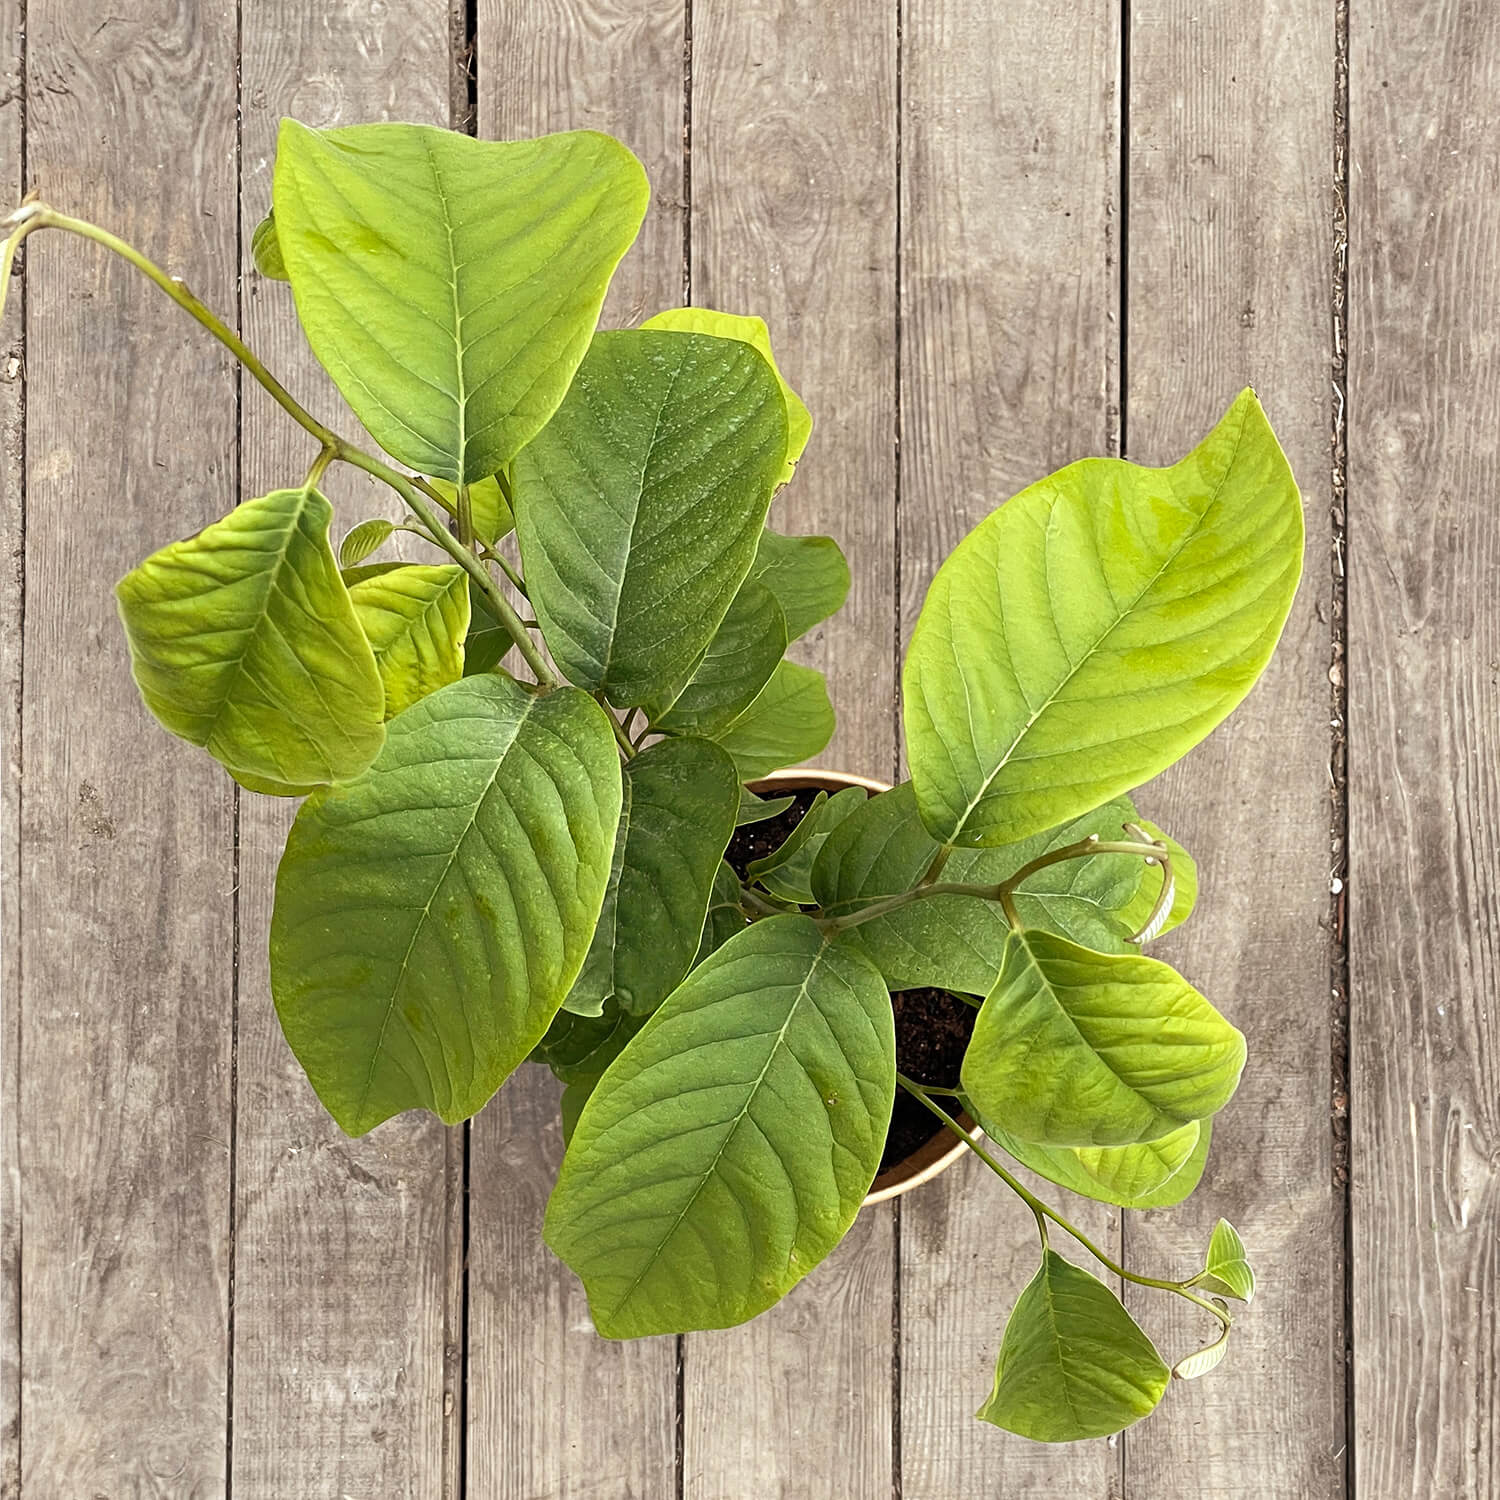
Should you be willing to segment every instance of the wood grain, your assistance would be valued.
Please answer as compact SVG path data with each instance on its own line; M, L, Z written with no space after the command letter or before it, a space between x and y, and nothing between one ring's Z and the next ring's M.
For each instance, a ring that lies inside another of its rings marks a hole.
M468 1405L468 1493L503 1500L657 1499L676 1493L676 1340L611 1343L594 1334L582 1288L541 1242L541 1215L562 1155L557 1088L546 1070L527 1065L472 1125L470 1175ZM484 138L513 138L572 128L600 129L623 139L642 159L653 187L652 199L641 237L616 274L601 321L622 327L682 300L684 227L682 155L684 8L680 0L480 0L478 8L478 128Z
M905 635L914 624L932 573L969 529L1024 484L1077 457L1110 451L1118 402L1119 159L1118 154L1118 6L1099 0L1070 11L1045 0L988 8L967 0L910 8L903 34L901 610ZM903 1201L901 1220L901 1492L905 1500L949 1500L949 1496L1108 1496L1118 1475L1118 1452L1103 1442L1056 1448L1026 1442L975 1420L974 1412L988 1392L1008 1312L1040 1259L1032 1215L979 1162L968 1162ZM1119 1215L1039 1184L1102 1243L1118 1243Z
M1486 5L1379 1L1354 15L1351 46L1350 505L1351 968L1356 1464L1360 1494L1372 1500L1493 1495L1500 1486L1500 1174L1500 975L1497 816L1500 806L1500 525L1494 499L1500 484L1500 355L1494 332L1500 311L1500 246L1490 205L1500 184L1500 14Z
M424 1496L456 1493L460 1311L449 1295L449 1273L461 1274L461 1244L449 1229L445 1131L434 1118L415 1114L393 1120L359 1141L347 1140L321 1106L281 1036L271 1003L266 954L275 868L295 805L245 793L240 798L240 902L233 1485L236 1500L335 1495ZM284 114L319 128L389 118L447 124L450 42L445 1L312 8L287 0L245 0L242 18L243 121L241 219L246 340L310 408L358 441L363 434L306 348L286 285L261 279L250 256L250 233L269 205L277 125ZM314 454L313 444L250 380L244 381L241 488L245 497L300 480ZM366 515L399 513L399 500L352 470L334 470L324 484L336 507L335 535Z
M1274 664L1249 700L1204 746L1141 794L1142 808L1180 838L1199 860L1203 894L1194 920L1159 948L1247 1032L1250 1059L1239 1094L1217 1123L1208 1171L1195 1196L1174 1211L1128 1216L1125 1243L1129 1264L1149 1274L1185 1274L1196 1268L1218 1215L1236 1224L1250 1249L1264 1292L1239 1319L1228 1359L1210 1378L1175 1385L1157 1416L1124 1436L1127 1497L1343 1495L1342 1193L1331 1162L1329 852L1330 491L1333 95L1333 14L1325 0L1279 0L1262 8L1202 7L1183 0L1136 0L1130 9L1128 379L1125 395L1128 457L1161 464L1187 452L1246 383L1256 386L1303 489L1308 536L1305 580ZM1192 1309L1134 1289L1127 1301L1176 1359L1210 1330Z
M19 1142L20 1058L20 941L22 898L20 839L22 768L21 761L25 503L24 476L24 282L19 279L12 290L8 317L0 329L0 766L0 1028L0 1497L20 1493L20 1294L21 1216ZM0 194L7 209L22 196L23 69L20 0L0 0Z
M835 10L778 0L696 0L693 9L690 274L693 304L766 318L782 370L814 414L813 439L772 519L782 530L835 535L850 558L854 584L843 612L803 641L795 654L826 671L840 726L821 763L889 778L895 762L894 704L896 8L876 0L847 0ZM892 1492L893 1211L866 1210L845 1244L781 1305L742 1329L687 1338L684 1359L684 1496L689 1500L834 1494L862 1500Z
M228 358L135 273L98 248L56 235L29 241L25 715L23 730L25 921L21 936L22 1486L27 1496L217 1495L225 1488L233 836L230 784L205 756L163 734L138 702L110 590L114 580L148 551L221 515L234 501L235 382ZM125 12L96 0L32 0L28 7L28 173L57 205L112 227L184 276L212 303L235 305L235 8L224 0L193 6L147 0Z

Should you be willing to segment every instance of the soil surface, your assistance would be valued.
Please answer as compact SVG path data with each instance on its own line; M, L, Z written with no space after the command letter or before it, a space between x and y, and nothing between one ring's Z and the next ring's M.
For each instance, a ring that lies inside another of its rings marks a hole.
M931 1086L958 1087L961 1062L978 1013L972 1006L940 989L900 991L892 995L898 1069L916 1082ZM796 801L777 817L737 829L724 856L742 877L747 864L777 850L817 796L816 789L768 792L767 798L793 795ZM898 1088L889 1133L878 1171L883 1173L907 1158L945 1129L919 1101Z

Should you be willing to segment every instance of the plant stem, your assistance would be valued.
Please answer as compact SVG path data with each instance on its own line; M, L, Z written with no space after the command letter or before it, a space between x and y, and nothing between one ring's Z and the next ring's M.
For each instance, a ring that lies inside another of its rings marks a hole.
M918 1099L988 1167L1019 1196L1037 1218L1044 1245L1046 1241L1045 1221L1049 1220L1065 1231L1110 1272L1133 1284L1172 1292L1208 1311L1227 1329L1231 1323L1229 1315L1207 1300L1193 1293L1184 1283L1143 1276L1128 1270L1110 1257L1067 1219L1032 1193L975 1141L931 1096L933 1091L897 1072L897 1082L910 1094Z
M456 518L459 542L467 549L474 550L475 537L471 497L468 484L460 483L456 488Z
M317 484L326 470L336 457L336 452L332 447L325 445L319 452L309 469L303 483L303 488L312 488Z
M318 440L329 461L338 460L363 470L393 488L422 522L432 539L468 572L540 683L551 688L559 683L516 613L472 551L459 543L437 519L423 493L442 505L442 499L424 479L411 479L344 439L309 413L270 372L244 341L188 289L182 280L167 273L125 241L94 224L63 214L39 201L24 204L4 223L10 234L0 254L0 314L15 250L26 236L42 227L61 229L97 243L134 266L223 345L296 423Z
M782 903L773 898L765 896L742 884L740 904L748 915L771 916L797 912L801 909L794 905Z
M631 759L635 752L635 748L621 726L602 691L591 694L609 719L617 744L627 760Z
M501 569L507 579L520 595L530 604L531 600L524 578L505 555L494 549L486 549L484 555L486 559L494 561Z

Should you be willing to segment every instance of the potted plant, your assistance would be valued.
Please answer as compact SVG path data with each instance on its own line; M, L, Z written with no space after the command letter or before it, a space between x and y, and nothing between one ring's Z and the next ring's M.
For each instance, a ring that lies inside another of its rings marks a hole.
M585 131L501 144L395 123L317 132L287 120L279 137L272 210L253 240L260 272L287 281L310 346L388 459L353 443L307 412L216 314L131 245L33 198L6 221L0 299L20 242L43 227L79 233L128 259L219 340L315 441L306 473L141 562L116 590L137 684L149 711L254 792L304 798L280 862L270 943L273 999L287 1040L337 1124L354 1136L409 1108L465 1120L528 1058L561 1077L568 1148L546 1215L547 1242L581 1276L599 1332L615 1338L727 1327L764 1312L832 1251L862 1208L972 1150L1036 1217L1039 1268L1010 1315L984 1420L1047 1442L1116 1432L1154 1409L1170 1382L1216 1365L1253 1279L1242 1243L1222 1220L1192 1271L1151 1277L1116 1264L1017 1174L1127 1208L1173 1204L1192 1190L1245 1060L1244 1038L1184 979L1141 949L1191 910L1197 885L1188 854L1138 815L1126 794L1183 755L1243 699L1273 652L1301 571L1299 494L1254 394L1244 391L1194 452L1165 470L1087 458L1025 489L976 526L937 572L912 637L902 677L909 781L895 787L784 769L823 750L834 723L822 678L785 652L843 602L849 574L835 542L766 526L812 430L808 412L778 371L761 321L698 309L668 309L633 331L595 331L610 275L638 232L649 194L640 163L614 139ZM392 522L364 520L333 551L322 474L350 463L396 491L432 562L380 561ZM1105 1271L1196 1304L1208 1336L1170 1366L1104 1282L1061 1253L1070 1240Z

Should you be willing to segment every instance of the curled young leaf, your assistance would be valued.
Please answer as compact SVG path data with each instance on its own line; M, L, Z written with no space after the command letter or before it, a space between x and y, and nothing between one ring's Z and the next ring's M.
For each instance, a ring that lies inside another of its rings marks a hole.
M1049 1249L1044 1249L1041 1267L1018 1299L1004 1333L992 1394L976 1415L982 1420L1037 1442L1066 1442L1118 1433L1154 1410L1168 1387L1170 1372L1151 1341L1109 1287Z
M276 237L309 345L365 427L394 458L425 474L467 483L493 476L549 421L587 350L613 270L636 236L650 197L644 170L625 146L605 135L580 130L514 142L482 141L430 126L380 123L317 131L284 119L279 134L273 186Z
M453 683L423 699L390 723L384 750L364 776L308 799L293 826L278 872L270 939L272 992L286 1038L325 1106L345 1132L358 1136L401 1110L426 1107L450 1125L476 1112L544 1035L585 958L605 892L621 798L620 762L605 714L586 694L570 688L537 695L494 673Z
M980 1009L962 1067L962 1087L985 1118L1021 1140L1056 1147L1122 1146L1159 1139L1190 1122L1211 1116L1226 1104L1236 1088L1245 1058L1245 1038L1172 968L1148 957L1097 954L1047 932L1029 929L1008 936L998 977Z
M546 1212L546 1242L583 1280L596 1328L610 1338L733 1326L769 1308L834 1248L853 1221L877 1168L894 1096L894 1027L888 995L873 966L802 915L758 921L710 956L651 1018L601 1080L581 1113Z
M243 503L222 520L153 554L118 582L116 593L137 684L148 708L169 731L205 749L250 788L289 795L356 776L370 764L383 743L384 690L375 662L328 544L332 507L316 489L278 490Z
M1203 1270L1194 1280L1194 1284L1206 1290L1247 1303L1252 1301L1255 1290L1255 1276L1241 1237L1228 1221L1220 1218L1212 1232Z
M288 280L277 237L273 210L258 222L252 234L252 258L259 273L269 279L281 281Z
M1024 490L977 526L938 570L914 631L902 679L908 756L923 822L938 841L970 846L1006 843L1061 822L1145 781L1186 753L1240 703L1267 663L1287 616L1303 562L1303 521L1299 491L1256 398L1247 389L1199 447L1174 466L1152 470L1114 459L1085 459Z

